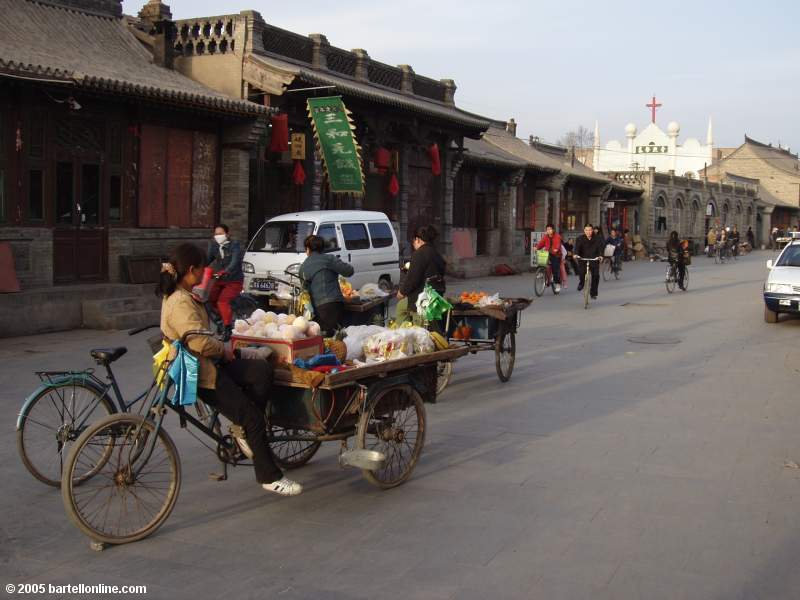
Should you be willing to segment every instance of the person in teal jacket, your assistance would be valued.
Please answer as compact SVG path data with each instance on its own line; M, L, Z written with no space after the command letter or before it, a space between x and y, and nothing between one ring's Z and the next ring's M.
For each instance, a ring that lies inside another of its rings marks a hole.
M339 284L338 275L348 277L353 275L354 269L351 265L330 254L323 253L324 245L324 240L316 235L310 235L304 241L307 257L301 266L299 272L300 279L311 298L316 320L324 334L331 335L337 329L344 307L344 300Z

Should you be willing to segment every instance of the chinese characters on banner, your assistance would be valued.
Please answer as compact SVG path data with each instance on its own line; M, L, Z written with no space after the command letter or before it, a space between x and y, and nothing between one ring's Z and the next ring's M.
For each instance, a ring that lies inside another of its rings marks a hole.
M359 147L355 138L349 115L340 97L312 98L308 99L308 108L327 175L331 193L364 194L364 180Z

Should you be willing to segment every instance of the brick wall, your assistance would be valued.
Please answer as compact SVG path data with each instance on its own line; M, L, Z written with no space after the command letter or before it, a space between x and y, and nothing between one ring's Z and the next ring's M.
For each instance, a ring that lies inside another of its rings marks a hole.
M0 231L0 241L10 242L14 259L16 273L23 289L52 285L53 259L52 230L43 228L3 227Z
M249 195L249 178L250 154L248 150L244 150L237 147L224 147L222 153L221 214L221 221L229 226L231 238L242 240L247 240L248 228Z
M168 256L171 250L177 245L184 242L193 242L206 252L212 239L212 229L175 229L147 229L127 228L125 229L111 229L109 236L109 282L116 283L123 281L121 270L121 256Z

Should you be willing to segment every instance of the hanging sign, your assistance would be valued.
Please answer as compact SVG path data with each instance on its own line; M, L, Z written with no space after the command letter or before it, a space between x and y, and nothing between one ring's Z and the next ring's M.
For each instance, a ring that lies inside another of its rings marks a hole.
M291 133L291 143L290 147L291 151L291 158L294 160L305 160L306 156L305 145L305 134L301 133Z
M353 125L350 116L341 99L337 97L309 98L307 102L309 114L313 125L317 143L328 179L330 191L334 193L349 193L359 195L364 194L364 178L359 146L355 138Z

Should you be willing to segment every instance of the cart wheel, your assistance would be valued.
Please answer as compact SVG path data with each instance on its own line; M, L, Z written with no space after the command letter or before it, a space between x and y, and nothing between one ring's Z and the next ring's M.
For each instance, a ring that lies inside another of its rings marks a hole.
M509 331L498 336L495 343L495 353L496 371L501 382L507 382L510 378L513 371L515 360L515 333Z
M613 266L611 260L606 258L603 261L601 269L602 274L602 278L604 282L608 282L612 276Z
M308 462L316 453L322 444L318 441L307 441L287 440L285 441L271 441L269 444L274 456L275 460L279 467L289 470L300 467ZM285 436L295 436L308 434L307 431L290 428L286 428L274 425L268 422L267 429L270 436L278 437Z
M453 363L449 361L447 362L441 362L437 363L437 377L436 392L437 396L441 394L449 384L452 376L453 368Z
M367 402L366 408L360 417L357 432L357 448L376 451L384 454L386 459L383 468L379 469L362 471L365 478L371 483L384 489L392 488L401 484L409 478L416 464L424 444L425 430L425 411L423 402L416 390L407 385L399 385L383 389Z
M543 295L546 285L546 278L545 273L543 268L537 268L534 277L534 291L537 297L541 297Z
M64 505L68 516L79 529L94 541L109 544L122 544L141 540L156 531L167 520L175 505L181 485L181 469L177 450L171 438L164 429L159 429L156 438L154 422L132 414L115 414L93 423L77 440L65 462L61 488ZM81 482L75 475L85 472L87 465L98 465L97 455L110 447L110 456L90 479Z

